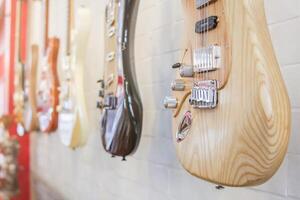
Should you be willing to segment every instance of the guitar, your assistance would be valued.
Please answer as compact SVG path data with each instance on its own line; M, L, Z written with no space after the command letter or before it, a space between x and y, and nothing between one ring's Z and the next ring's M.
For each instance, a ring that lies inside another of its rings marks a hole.
M39 49L38 45L32 45L31 48L31 65L26 68L25 73L25 85L24 96L25 94L24 103L23 117L24 121L24 127L27 132L29 132L37 130L39 126L38 124L37 111L36 93L37 71L38 63Z
M87 104L85 98L84 81L84 68L85 56L90 28L90 13L88 9L81 6L78 11L78 21L76 30L72 28L73 20L73 0L68 0L68 25L67 36L66 55L63 63L64 79L61 84L60 89L60 104L57 110L59 111L58 130L62 143L70 148L74 148L82 146L86 143L89 130L89 123L87 111Z
M135 152L140 141L142 126L142 106L135 78L135 70L133 54L134 50L134 32L139 2L138 0L110 0L106 8L106 30L105 34L106 38L105 49L106 55L104 79L99 81L100 85L99 97L101 98L97 105L103 112L102 123L101 121L102 143L105 150L114 156L122 156L124 161L126 156Z
M39 54L40 49L38 45L36 44L32 44L31 47L31 56L29 65L26 66L25 71L25 83L24 88L25 86L24 93L25 97L24 98L24 108L23 113L24 125L25 129L27 132L31 132L39 129L37 110L37 101L36 97L37 87L37 77L39 61ZM33 3L33 7L36 7L35 11L39 10L41 4L41 0L34 0ZM36 30L40 29L38 28L40 27L35 27L38 23L36 23L36 21L32 23ZM41 17L38 13L35 17ZM32 36L31 34L32 37L37 37L37 35Z
M164 102L166 108L173 109L173 119L174 141L178 158L182 165L190 174L219 185L232 186L252 186L264 183L272 177L282 162L286 153L291 127L291 112L289 98L274 53L265 17L263 0L234 0L230 1L220 0L181 0L185 12L186 32L187 36L184 48L184 55L181 63L176 63L172 67L177 70L177 78L172 84L173 97L167 97Z
M17 58L15 62L16 64L14 78L14 87L13 102L14 108L13 112L15 116L15 121L17 125L17 134L21 136L25 135L25 131L23 122L24 100L24 69L25 65L21 55L22 49L21 51L22 40L21 36L22 28L22 16L23 18L22 9L22 5L23 1L22 0L18 0L17 2L16 0L16 27L15 42L16 40L15 46L16 58Z
M56 109L59 103L59 90L58 92L59 83L57 69L57 64L58 54L60 42L58 38L54 37L48 39L48 30L49 0L46 0L45 5L46 9L45 16L46 21L45 26L45 53L42 59L41 71L39 75L39 82L37 90L37 112L40 129L43 132L48 133L52 132L56 130L58 125L58 113Z

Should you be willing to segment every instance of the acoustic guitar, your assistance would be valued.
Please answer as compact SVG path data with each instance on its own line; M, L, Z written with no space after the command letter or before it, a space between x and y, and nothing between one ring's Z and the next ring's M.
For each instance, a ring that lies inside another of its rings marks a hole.
M56 109L59 103L59 90L58 92L59 83L57 69L57 63L59 47L60 43L59 39L55 37L49 39L48 36L49 0L45 0L45 38L44 40L45 52L43 56L42 61L39 77L37 92L37 109L38 115L39 127L42 132L48 133L52 132L56 130L58 125L58 113Z
M74 7L73 9L74 0L68 0L68 18L67 22L68 26L67 35L66 54L64 58L63 73L64 78L59 89L60 91L60 104L57 110L59 111L58 130L62 143L70 148L74 148L82 146L86 143L89 132L89 123L87 111L86 95L84 88L85 81L84 78L85 58L91 21L90 15L90 11L82 6L78 9L77 27L73 29L74 18L73 13Z
M173 119L174 141L178 158L183 167L191 174L198 177L219 185L230 186L252 186L264 183L272 177L282 162L286 153L291 129L291 112L289 99L287 93L273 49L266 21L263 0L182 0L182 5L185 11L186 37L182 62L177 63L172 66L176 71L177 77L171 86L173 96L165 99L165 107L173 109Z
M98 106L103 112L102 120L101 124L102 142L105 150L114 156L122 156L124 160L127 155L134 153L138 146L140 140L142 127L142 105L139 94L135 76L134 54L134 38L136 18L139 4L139 0L110 0L106 8L105 35L106 39L105 44L105 51L106 55L104 75L104 79L99 81L100 87L99 96L101 100L98 102Z

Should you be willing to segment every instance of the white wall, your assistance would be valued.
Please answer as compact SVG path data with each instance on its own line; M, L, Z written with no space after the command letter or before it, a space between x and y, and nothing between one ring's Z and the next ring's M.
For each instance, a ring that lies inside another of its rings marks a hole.
M144 107L144 117L143 136L137 153L125 162L121 162L120 158L112 158L104 152L100 143L99 123L101 114L95 108L98 89L95 81L101 77L101 71L103 67L103 16L105 0L80 0L90 6L93 18L93 26L89 43L88 58L85 75L89 80L86 85L91 119L91 131L88 143L84 148L73 151L68 149L61 144L57 134L48 135L37 133L31 136L31 159L34 193L37 199L78 200L197 200L230 200L234 199L253 200L293 200L300 199L300 52L300 0L265 0L269 25L277 55L289 92L293 109L293 131L288 154L282 166L276 175L266 184L255 188L239 189L227 188L219 192L212 185L189 175L176 160L175 151L171 139L171 113L163 108L162 103L164 96L170 93L169 86L174 74L170 67L181 55L180 45L183 32L183 19L180 0L141 0L136 33L136 63L138 80ZM52 16L51 35L64 36L62 17L63 8L62 3L67 0L51 0L52 10Z

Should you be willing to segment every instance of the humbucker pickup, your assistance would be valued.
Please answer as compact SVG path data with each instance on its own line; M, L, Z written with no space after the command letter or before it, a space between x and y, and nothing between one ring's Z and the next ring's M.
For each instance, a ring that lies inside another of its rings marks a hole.
M218 0L196 0L196 8L199 9L204 7L208 5L217 1Z
M189 101L190 105L191 105L195 108L205 108L212 109L216 107L217 106L218 96L217 87L218 89L218 82L215 80L208 80L204 81L201 81L195 82L191 92L191 95Z
M201 33L206 32L212 30L216 28L218 24L218 17L216 16L211 16L209 17L201 20L196 23L195 30L196 33Z
M221 67L221 47L216 45L212 45L206 48L202 48L194 50L193 55L193 60L194 72L196 73L200 73L209 71L213 71Z

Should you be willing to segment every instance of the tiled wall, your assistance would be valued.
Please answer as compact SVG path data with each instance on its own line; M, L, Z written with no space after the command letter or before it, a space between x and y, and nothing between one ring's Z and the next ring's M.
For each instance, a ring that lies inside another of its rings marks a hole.
M170 94L169 85L174 75L170 66L179 59L181 52L181 40L183 33L183 19L180 0L141 0L136 33L136 66L138 80L144 107L144 117L143 136L137 153L125 162L121 162L120 158L112 158L104 152L100 143L99 123L100 115L95 106L97 95L97 89L96 80L100 78L103 65L103 20L105 0L79 0L85 3L91 8L93 23L87 56L88 57L85 76L88 80L86 86L89 103L89 112L91 119L91 131L88 143L84 148L73 151L62 145L57 134L48 135L37 133L32 135L31 149L33 184L33 193L37 199L78 200L200 200L295 200L300 199L300 56L300 0L265 0L268 21L277 56L288 88L293 110L293 123L292 136L287 157L277 174L266 184L258 187L243 189L229 188L219 191L212 185L189 175L180 165L176 159L174 147L171 140L171 113L163 108L162 103L164 96ZM67 0L51 0L51 35L57 35L64 38L64 23L62 19L64 8L63 3Z

